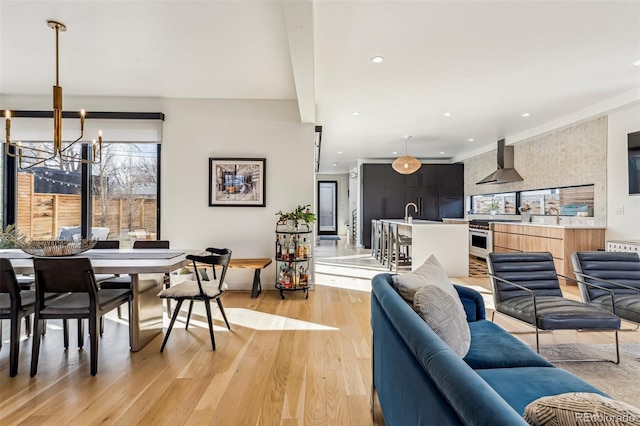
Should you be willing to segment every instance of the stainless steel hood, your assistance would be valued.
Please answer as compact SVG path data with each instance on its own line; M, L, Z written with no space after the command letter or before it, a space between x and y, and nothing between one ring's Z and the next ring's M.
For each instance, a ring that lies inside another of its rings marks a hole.
M505 146L505 140L503 139L498 141L497 154L497 170L476 183L479 184L499 184L512 182L523 181L523 179L514 168L514 146Z

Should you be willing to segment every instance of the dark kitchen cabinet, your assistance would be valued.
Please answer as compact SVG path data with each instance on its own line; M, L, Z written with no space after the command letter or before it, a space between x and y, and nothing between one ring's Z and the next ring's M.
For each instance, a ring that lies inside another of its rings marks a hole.
M370 247L371 225L371 219L390 218L398 218L403 217L404 205L404 175L401 175L393 170L390 164L364 164L361 168L362 183L361 192L361 204L363 213L361 225L362 235L361 241L365 247Z
M419 170L411 174L407 175L403 175L404 179L404 188L414 188L433 187L437 186L437 172L433 165L429 164L423 164Z
M411 216L415 219L432 220L438 220L438 206L437 187L427 187L425 188L409 188L404 190L404 205L411 202L417 205L417 211L414 212L414 208L411 206L408 211ZM404 210L401 216L404 217Z
M365 248L371 248L371 220L385 218L404 218L405 204L412 202L418 206L417 213L411 206L409 209L410 215L417 219L432 220L440 220L444 217L464 217L464 164L425 164L415 173L408 175L402 175L394 171L390 164L363 164L360 171L361 181L361 236L360 241Z

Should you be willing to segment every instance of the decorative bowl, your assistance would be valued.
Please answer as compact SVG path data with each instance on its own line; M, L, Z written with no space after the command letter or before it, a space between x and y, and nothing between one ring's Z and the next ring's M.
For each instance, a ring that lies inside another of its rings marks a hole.
M62 240L33 240L24 242L19 244L19 248L25 252L32 255L42 257L49 257L70 256L84 252L94 247L97 243L97 239L81 239L72 241Z

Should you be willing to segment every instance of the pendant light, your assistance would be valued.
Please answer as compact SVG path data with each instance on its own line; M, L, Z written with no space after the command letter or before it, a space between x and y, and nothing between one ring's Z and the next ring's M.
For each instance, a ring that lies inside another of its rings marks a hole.
M401 174L411 174L417 171L422 165L420 161L416 158L408 155L407 147L407 143L411 136L405 136L405 155L398 158L392 163L392 168L397 172Z

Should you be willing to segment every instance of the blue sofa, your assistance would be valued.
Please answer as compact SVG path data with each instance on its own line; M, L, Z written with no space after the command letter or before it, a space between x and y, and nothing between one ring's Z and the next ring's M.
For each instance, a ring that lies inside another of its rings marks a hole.
M554 366L496 324L486 320L483 298L476 290L455 285L465 309L471 333L471 347L464 359L456 355L427 325L393 288L390 274L379 274L372 279L371 320L373 335L373 384L387 425L456 425L503 426L527 425L522 416L527 405L540 397L570 392L591 392L606 395L569 372Z

